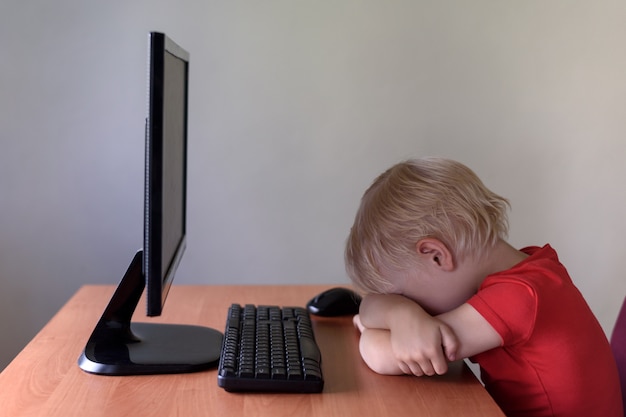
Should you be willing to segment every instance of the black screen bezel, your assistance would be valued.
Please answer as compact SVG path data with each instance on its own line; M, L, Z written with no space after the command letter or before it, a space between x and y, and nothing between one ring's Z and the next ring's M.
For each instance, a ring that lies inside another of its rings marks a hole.
M147 316L160 316L179 263L186 247L186 204L187 182L187 129L188 105L189 53L175 43L163 33L151 32L149 36L148 113L146 124L146 148L144 212L144 261L143 266L147 291ZM182 182L182 196L164 196L164 177L163 161L167 156L164 152L164 113L166 58L166 54L170 54L184 63L184 124ZM164 215L163 198L182 198L182 234L173 254L164 254L163 229ZM169 257L166 268L163 265L163 257Z

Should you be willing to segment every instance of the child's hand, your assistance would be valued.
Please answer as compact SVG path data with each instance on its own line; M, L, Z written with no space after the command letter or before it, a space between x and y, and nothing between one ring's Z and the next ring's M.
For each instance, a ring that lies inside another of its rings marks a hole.
M444 374L448 369L448 360L455 360L455 354L458 344L455 334L446 324L424 312L416 305L419 309L414 309L403 319L392 325L390 332L392 350L395 357L398 362L398 366L404 373L419 376L425 375Z

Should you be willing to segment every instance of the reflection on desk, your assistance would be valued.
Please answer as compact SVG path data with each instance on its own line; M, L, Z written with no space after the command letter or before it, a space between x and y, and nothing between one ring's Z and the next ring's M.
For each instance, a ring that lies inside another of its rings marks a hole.
M103 377L82 372L77 365L77 358L114 290L114 286L85 286L78 291L0 375L0 417L37 416L143 416L338 416L344 417L355 416L505 416L463 362L453 363L447 375L434 377L384 376L373 373L361 360L358 351L358 334L352 326L351 318L314 318L315 336L322 352L325 386L322 394L233 394L218 388L216 370L190 374L119 377ZM229 305L234 302L245 304L305 305L312 296L330 287L317 285L293 286L172 286L163 316L148 320L139 310L135 315L135 321L194 324L223 330Z

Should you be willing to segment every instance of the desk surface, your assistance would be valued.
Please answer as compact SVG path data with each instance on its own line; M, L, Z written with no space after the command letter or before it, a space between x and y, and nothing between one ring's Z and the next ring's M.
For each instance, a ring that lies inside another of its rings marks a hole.
M323 394L230 394L218 387L216 370L212 370L193 374L117 377L91 375L81 371L77 365L77 359L114 290L113 286L85 286L78 291L0 375L0 416L92 417L105 416L273 416L396 416L505 416L463 362L453 363L447 375L434 377L383 376L373 373L362 361L358 353L358 336L349 318L331 319L314 318L315 334L322 353L325 386ZM204 325L222 330L225 323L227 309L231 302L261 304L304 305L312 296L329 287L310 286L172 286L162 318L150 319L143 316L143 298L135 321L167 322Z

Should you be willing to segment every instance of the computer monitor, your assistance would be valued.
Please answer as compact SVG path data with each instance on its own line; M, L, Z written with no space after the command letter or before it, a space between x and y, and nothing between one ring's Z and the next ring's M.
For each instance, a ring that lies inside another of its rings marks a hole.
M194 372L215 367L219 360L223 334L217 330L200 326L130 322L146 286L147 316L160 316L186 244L187 123L189 72L189 54L163 33L153 32L149 35L148 82L148 110L145 135L144 236L144 248L135 254L127 270L87 343L78 361L80 368L89 373L108 375L133 375Z

